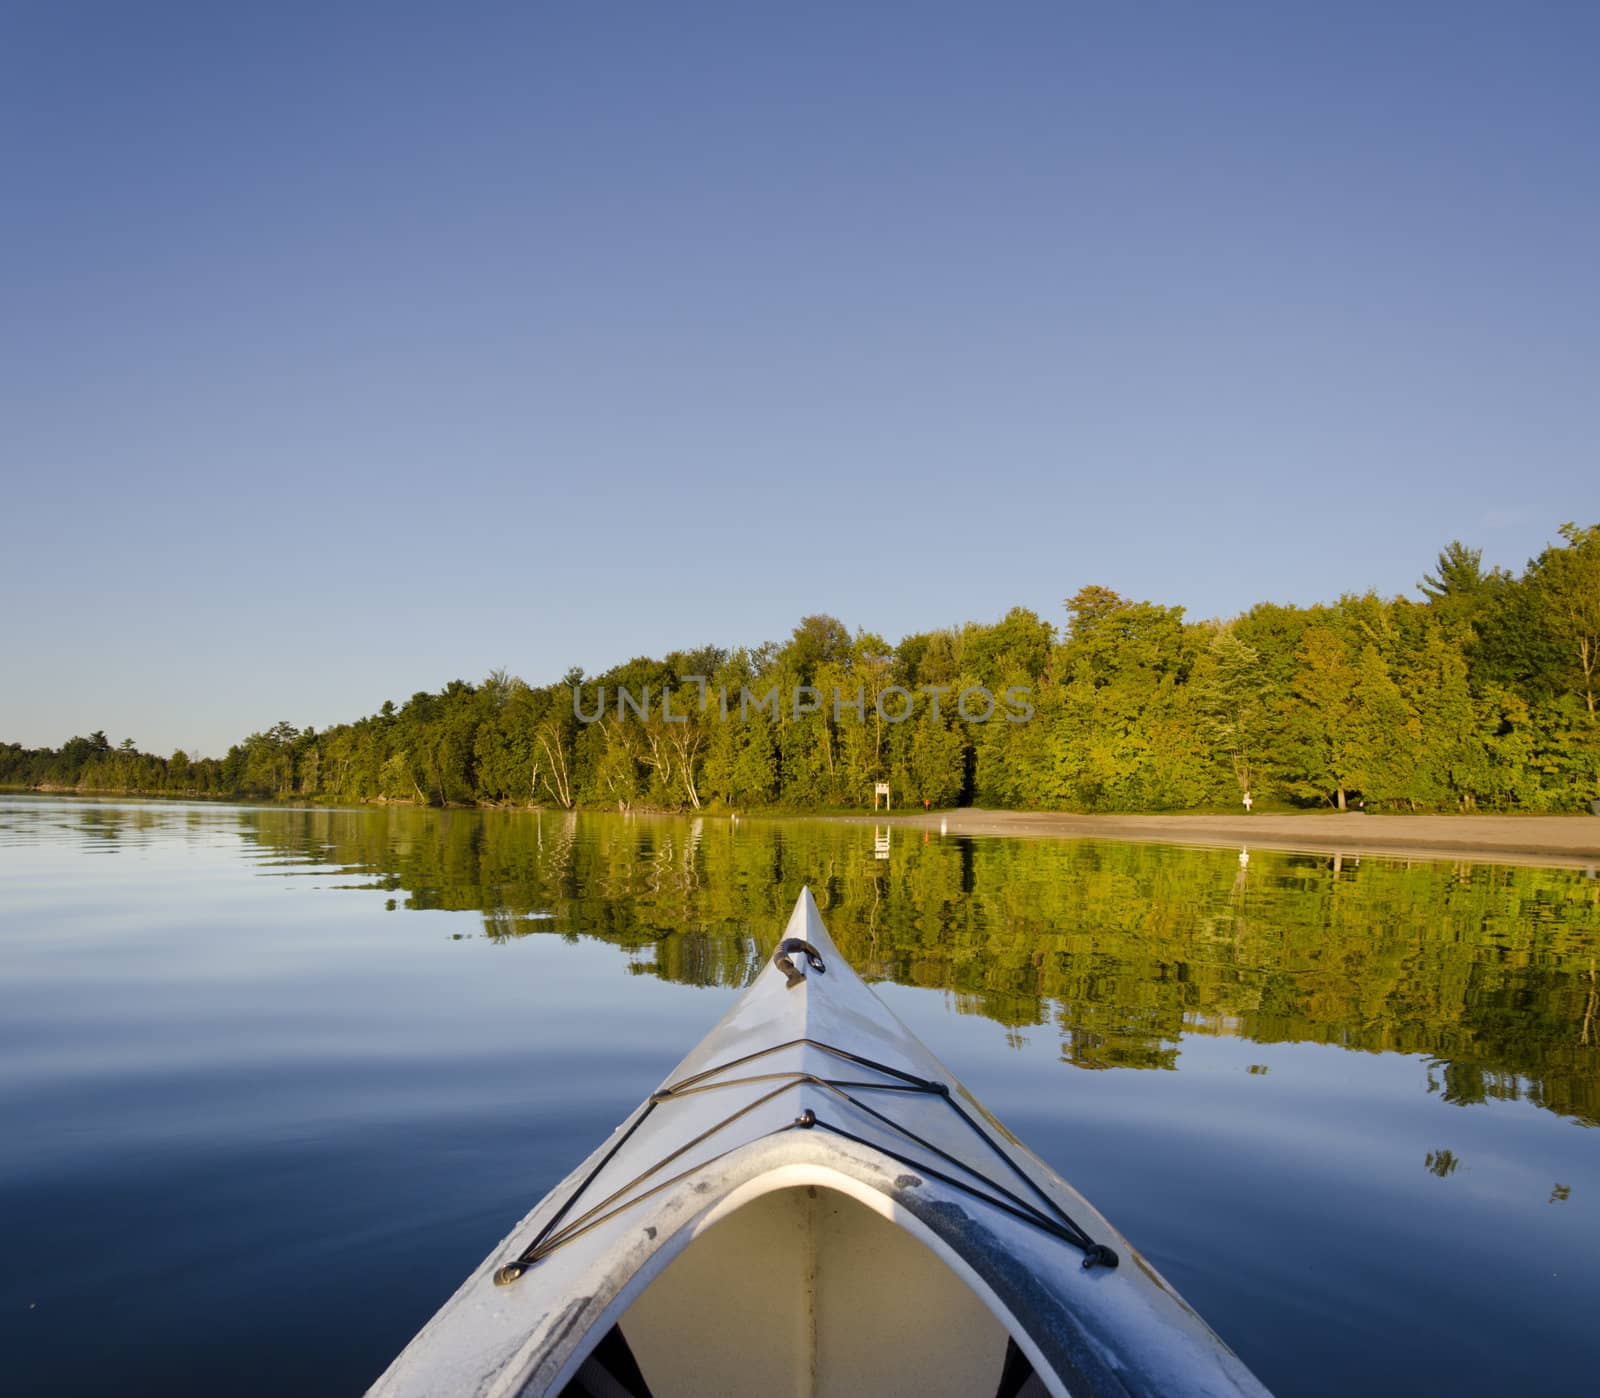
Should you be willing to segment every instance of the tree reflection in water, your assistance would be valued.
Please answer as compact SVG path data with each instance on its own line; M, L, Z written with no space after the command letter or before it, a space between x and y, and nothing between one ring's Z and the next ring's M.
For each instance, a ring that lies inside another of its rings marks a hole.
M1600 1123L1600 1048L1595 1019L1600 883L1569 870L1438 862L1196 849L1101 841L897 837L884 860L869 828L813 821L692 819L396 808L369 810L241 810L239 818L270 864L335 864L373 888L404 893L400 906L476 914L482 934L496 939L548 934L608 941L627 952L629 971L700 985L744 985L770 952L800 885L810 884L836 940L864 976L946 991L959 1011L984 1015L1013 1029L1051 1025L1065 1061L1087 1068L1175 1068L1185 1036L1234 1036L1261 1043L1310 1042L1428 1057L1430 1089L1457 1103L1520 1097L1589 1125Z

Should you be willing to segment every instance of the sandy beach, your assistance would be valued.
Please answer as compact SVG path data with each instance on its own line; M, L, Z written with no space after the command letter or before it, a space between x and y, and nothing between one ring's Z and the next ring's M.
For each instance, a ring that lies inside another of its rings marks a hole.
M1331 853L1359 853L1444 860L1463 860L1600 868L1600 817L1585 815L1371 815L1363 813L1112 815L966 809L928 814L918 812L837 817L842 821L947 831L951 834L969 835L1128 840L1219 847L1245 847Z

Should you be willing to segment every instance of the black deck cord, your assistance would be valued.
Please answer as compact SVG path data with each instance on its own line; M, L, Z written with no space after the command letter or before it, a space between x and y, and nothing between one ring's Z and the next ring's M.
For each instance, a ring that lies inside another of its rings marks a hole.
M955 1100L946 1084L917 1076L814 1039L802 1038L760 1050L692 1075L652 1095L653 1102L730 1085L770 1079L779 1075L759 1075L709 1084L703 1080L783 1049L806 1045L901 1080L901 1084L881 1084L822 1079L798 1073L785 1075L796 1081L804 1079L831 1089L854 1087L876 1090L916 1091L944 1097L948 1105L1032 1191L1043 1205L1071 1229L1078 1227L1051 1198ZM1030 1212L1039 1212L1010 1191L910 1131L904 1126L845 1093L840 1092L852 1105L969 1174L979 1177ZM1106 1248L1112 1259L1107 1265L1116 1265L1114 1252Z
M1010 1212L1020 1211L1047 1231L1057 1231L1057 1221L1067 1229L1077 1229L1077 1225L1002 1152L1001 1159L1033 1187L1046 1207L1057 1217L1053 1220L1018 1195L974 1169L968 1164L853 1096L844 1089L851 1088L942 1096L966 1123L985 1140L989 1139L977 1124L948 1099L948 1090L943 1083L920 1080L914 1084L862 1082L822 1078L817 1075L795 1071L783 1073L749 1075L716 1083L701 1083L670 1095L690 1095L726 1087L784 1080L790 1085L809 1084L830 1091L888 1128L961 1171L982 1180L1014 1205ZM815 1115L807 1111L797 1123L804 1126L816 1125ZM957 1187L971 1189L959 1181L952 1181ZM875 1144L873 1149L892 1154ZM896 1156L903 1163L914 1163ZM1081 1245L1088 1246L1086 1237Z
M535 1262L629 1207L659 1193L730 1153L724 1152L606 1210L640 1184L705 1140L794 1086L804 1083L824 1087L934 1155L982 1181L995 1195L818 1118L808 1109L792 1123L771 1133L819 1127L896 1160L1083 1250L1083 1268L1118 1266L1117 1252L1092 1240L955 1100L946 1085L816 1040L801 1038L759 1050L691 1075L652 1094L628 1128L542 1228L519 1258L495 1271L496 1285L512 1284ZM657 1105L672 1099L725 1087L782 1079L781 1085L755 1099L661 1159L556 1232L571 1208ZM918 1092L941 1097L1044 1203L1054 1219L1005 1187L860 1101L845 1088ZM901 1080L897 1083L874 1083L826 1079L807 1073L764 1074L712 1083L705 1080L765 1056L800 1046L811 1046L842 1059Z
M896 1078L904 1083L926 1091L929 1087L929 1081L904 1070L866 1058L847 1050L807 1037L801 1037L761 1049L695 1073L654 1093L651 1100L660 1101L679 1094L708 1078L763 1057L795 1047L810 1046L829 1053L844 1060Z
M518 1262L502 1266L495 1274L495 1284L502 1285L514 1281L523 1274L528 1259L581 1195L651 1113L657 1104L653 1098L647 1102L631 1124L573 1193L545 1224Z

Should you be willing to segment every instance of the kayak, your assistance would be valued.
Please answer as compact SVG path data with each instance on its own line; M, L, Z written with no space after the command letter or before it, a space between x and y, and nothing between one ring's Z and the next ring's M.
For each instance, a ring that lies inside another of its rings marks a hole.
M558 1398L706 1398L710 1395L959 1395L964 1398L1155 1394L1265 1395L1266 1389L1202 1319L1083 1197L1004 1130L856 975L831 941L809 890L802 891L776 953L721 1022L589 1158L541 1201L412 1340L370 1390L373 1395L552 1395Z

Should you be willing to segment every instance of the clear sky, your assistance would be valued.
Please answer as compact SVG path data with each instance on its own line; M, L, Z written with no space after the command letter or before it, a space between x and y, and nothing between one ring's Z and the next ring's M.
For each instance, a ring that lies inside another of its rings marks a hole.
M1367 589L1405 593L1456 535L1517 569L1569 519L1600 521L1600 5L840 3L192 4L14 0L0 24L0 739L55 745L78 731L209 753L281 718L320 726L500 666L536 682L681 645L759 643L819 610L889 636L1029 606L1060 622L1062 598L1091 581L1207 616Z

